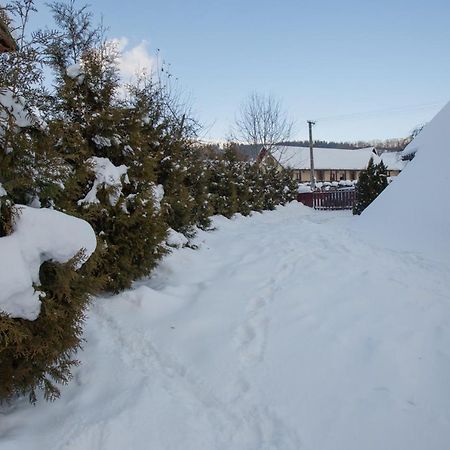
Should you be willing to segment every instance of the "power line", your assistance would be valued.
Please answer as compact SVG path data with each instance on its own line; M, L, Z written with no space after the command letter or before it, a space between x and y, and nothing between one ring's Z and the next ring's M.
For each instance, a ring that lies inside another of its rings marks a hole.
M376 117L381 115L392 114L399 114L416 110L426 109L434 107L441 106L445 102L431 102L433 103L428 103L412 105L390 108L381 109L369 111L352 113L337 115L328 116L317 118L316 117L315 121L327 121L336 120L355 119L363 117Z

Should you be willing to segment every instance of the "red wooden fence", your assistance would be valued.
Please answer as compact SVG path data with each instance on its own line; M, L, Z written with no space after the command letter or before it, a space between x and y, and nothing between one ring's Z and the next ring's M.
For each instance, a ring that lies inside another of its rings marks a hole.
M307 206L321 210L341 210L352 209L355 201L355 190L336 190L334 191L328 191L322 192L318 191L298 194L297 200Z

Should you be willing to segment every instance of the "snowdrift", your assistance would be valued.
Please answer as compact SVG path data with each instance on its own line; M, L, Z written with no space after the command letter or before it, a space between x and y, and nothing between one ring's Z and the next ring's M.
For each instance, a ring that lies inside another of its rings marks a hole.
M15 318L34 320L38 317L40 310L39 292L34 289L34 285L39 286L39 268L44 261L51 260L61 263L67 262L83 248L85 253L81 262L84 263L94 251L96 247L96 239L94 231L87 222L50 209L37 209L17 205L19 212L14 228L14 232L9 236L0 238L0 310Z
M357 232L364 233L366 237L383 246L396 250L403 250L422 253L440 259L448 260L450 253L450 209L449 205L450 181L450 101L408 146L405 150L405 154L415 153L415 157L391 185L361 215L355 226Z

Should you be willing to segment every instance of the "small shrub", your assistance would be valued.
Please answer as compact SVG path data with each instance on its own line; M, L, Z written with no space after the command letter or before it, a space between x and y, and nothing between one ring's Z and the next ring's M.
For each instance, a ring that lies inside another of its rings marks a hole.
M46 400L53 400L59 397L60 392L56 384L66 384L71 378L71 368L79 363L73 357L75 351L81 347L82 339L82 325L85 318L85 310L89 302L90 294L96 291L97 286L85 276L83 268L76 272L75 267L81 256L81 253L65 264L50 262L43 263L40 269L40 278L42 284L39 288L42 302L40 316L35 320L14 319L0 312L0 401L7 401L18 395L28 395L31 402L36 403L36 389L43 389Z

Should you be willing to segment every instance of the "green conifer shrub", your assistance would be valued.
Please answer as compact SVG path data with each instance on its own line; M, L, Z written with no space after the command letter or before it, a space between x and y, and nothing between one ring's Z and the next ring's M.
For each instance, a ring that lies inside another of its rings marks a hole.
M368 164L367 169L361 172L356 187L356 198L353 210L353 215L360 215L388 185L387 173L387 169L382 161L375 165L372 157Z
M100 279L94 280L86 275L89 266L95 266L95 260L91 261L78 271L76 271L81 253L65 264L49 262L43 264L40 271L42 311L36 320L14 319L0 311L0 402L10 400L17 395L28 394L31 401L36 401L36 390L42 388L46 399L54 399L60 394L56 383L66 383L71 377L70 369L76 362L72 356L81 344L81 329L85 309L92 294L98 290ZM42 85L41 59L34 37L28 42L23 31L19 40L19 50L11 54L0 56L0 97L15 103L15 111L21 111L20 118L0 101L0 182L3 188L0 199L0 238L10 235L13 231L15 203L36 206L52 206L67 176L67 164L53 149L51 132L32 107L40 105L42 116L47 117L45 90ZM34 11L34 3L30 1L17 1L8 9L17 19L21 16L25 27L30 13Z
M73 4L53 3L52 8L58 31L41 37L57 81L57 88L53 103L56 118L51 125L54 146L70 167L70 176L61 195L56 199L56 206L64 211L88 221L96 232L99 242L97 252L99 261L92 276L106 278L105 291L118 292L129 287L133 281L150 273L165 252L162 244L165 238L167 226L154 197L154 190L157 183L155 170L156 160L152 151L156 137L163 132L145 125L159 106L143 102L137 91L130 88L128 97L124 99L119 96L120 84L115 49L101 38L101 33L91 26L91 18L85 9L77 10ZM109 183L111 171L119 178ZM75 52L68 52L67 48L74 48Z
M213 206L214 213L230 217L237 212L247 216L251 211L260 211L266 209L274 209L276 205L283 204L296 199L296 184L288 170L278 171L273 168L259 166L240 159L234 145L227 146L221 158L211 159L209 168L210 174L210 201Z
M55 400L59 395L57 384L66 384L71 378L71 370L78 362L73 358L74 352L82 346L82 325L85 317L84 312L89 302L90 294L96 291L97 287L90 277L85 276L86 269L74 270L82 254L79 254L64 265L48 261L42 264L40 271L41 312L36 320L14 319L0 311L0 401L7 401L18 395L28 395L32 404L37 400L36 391L42 389L46 400Z
M0 85L11 90L13 96L25 98L29 117L29 125L17 127L8 111L0 112L0 182L9 194L0 197L0 238L13 232L13 204L18 203L48 206L87 220L96 231L98 244L96 252L80 270L75 270L79 256L66 264L44 263L40 271L42 310L36 321L11 318L0 312L0 400L8 400L17 395L29 394L31 402L36 401L38 389L43 389L45 398L52 400L59 395L57 383L66 383L71 377L70 370L75 365L74 352L81 347L84 312L91 295L102 290L117 292L129 287L133 281L150 273L167 250L164 244L168 227L189 235L195 233L195 227L209 228L211 214L233 215L273 208L294 198L295 187L287 172L266 171L241 159L232 145L220 156L205 155L195 144L197 125L170 85L157 77L143 76L126 86L120 85L116 50L105 40L101 29L93 27L91 14L86 7L77 8L75 2L55 2L50 5L56 28L32 34L33 42L12 56L0 56ZM50 93L44 88L41 66L44 62L52 69L56 88ZM18 11L24 7L34 9L33 1L17 0ZM113 182L103 173L101 167L107 167L115 174ZM46 122L33 114L37 105ZM162 200L158 197L162 186L165 194Z

